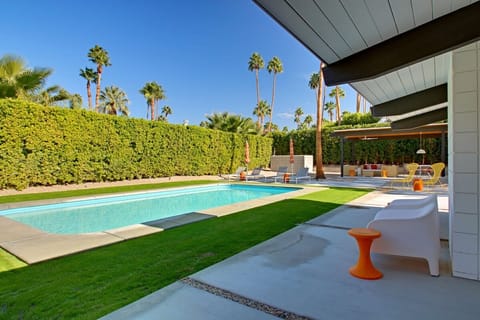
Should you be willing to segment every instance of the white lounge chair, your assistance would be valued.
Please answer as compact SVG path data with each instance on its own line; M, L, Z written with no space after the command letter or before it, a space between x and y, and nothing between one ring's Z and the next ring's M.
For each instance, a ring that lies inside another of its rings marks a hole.
M240 177L240 174L245 171L246 168L244 167L238 167L236 171L235 172L235 173L227 175L228 180L235 179L233 180L238 179L239 181Z
M277 181L283 182L284 176L287 172L288 171L288 167L286 166L281 166L283 167L279 167L279 168L276 175L275 176L265 177L265 181L270 181L270 180L274 182L279 182Z
M431 276L439 276L440 237L439 231L438 208L436 194L434 196L416 200L395 200L388 206L378 212L373 220L366 227L375 229L381 232L381 237L375 240L372 245L371 251L375 253L423 258L428 261L429 269Z
M290 181L290 182L295 181L295 183L298 183L298 181L303 180L310 180L311 178L308 172L310 170L306 167L304 167L298 169L297 173L289 177Z
M394 208L398 209L405 208L405 209L422 207L428 204L428 203L432 203L437 206L436 207L437 213L438 211L437 195L436 194L432 194L422 198L410 199L398 199L394 200L388 204L386 208L392 209Z
M262 168L255 168L252 172L251 174L247 174L246 177L246 181L253 180L257 180L261 178L265 178L265 175L262 174Z

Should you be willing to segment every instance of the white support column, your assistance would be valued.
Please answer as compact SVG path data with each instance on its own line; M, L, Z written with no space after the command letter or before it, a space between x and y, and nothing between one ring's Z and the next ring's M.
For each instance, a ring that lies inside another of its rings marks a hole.
M449 163L448 171L449 179L450 217L450 250L452 258L452 268L454 276L480 280L480 273L479 269L480 263L480 238L479 234L480 226L480 216L479 212L480 204L480 73L480 41L456 50L452 53L451 68L449 79L449 115L449 139L448 153Z

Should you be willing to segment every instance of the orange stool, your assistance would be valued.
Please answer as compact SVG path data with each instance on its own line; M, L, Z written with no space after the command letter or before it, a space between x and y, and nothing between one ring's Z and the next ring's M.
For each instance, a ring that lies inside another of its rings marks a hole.
M285 183L289 183L290 179L290 177L288 173L285 173L283 177L284 184Z
M381 237L381 232L374 229L364 228L353 228L348 231L348 234L355 238L357 242L359 250L359 257L356 265L351 267L349 270L350 274L354 276L362 279L373 280L382 278L383 274L373 266L370 257L370 251L371 245L374 239Z
M349 176L355 176L356 174L355 170L353 169L349 169Z
M243 170L240 174L240 181L246 181L246 174Z
M423 180L420 178L417 178L413 179L413 190L416 191L422 191L423 189Z

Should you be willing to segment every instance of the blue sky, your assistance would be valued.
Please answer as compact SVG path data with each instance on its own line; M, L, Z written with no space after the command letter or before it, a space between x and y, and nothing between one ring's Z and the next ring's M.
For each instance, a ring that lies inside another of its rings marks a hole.
M85 82L79 75L79 69L86 67L94 67L87 57L88 50L97 44L108 50L112 66L105 68L102 78L102 87L113 85L118 86L126 92L131 102L129 108L133 117L145 118L147 110L145 100L138 90L148 81L155 81L163 86L168 99L160 101L159 108L168 104L174 112L169 118L170 123L181 123L186 119L191 124L198 124L206 119L204 115L216 112L229 112L253 118L252 112L256 102L255 75L248 70L248 60L253 52L260 52L266 63L274 56L278 56L284 64L284 73L277 75L277 87L273 121L281 127L294 128L293 111L301 106L306 114L315 115L315 94L307 85L311 74L318 71L319 60L250 0L204 0L200 1L150 0L122 1L109 0L97 1L88 0L78 1L45 0L41 1L17 0L8 2L0 14L0 25L4 31L0 43L0 55L15 54L25 59L30 67L48 67L55 70L46 85L58 84L73 93L80 93L87 105ZM271 102L272 76L265 70L260 71L261 98ZM354 111L356 94L349 86L343 86L347 97L341 101L342 110Z

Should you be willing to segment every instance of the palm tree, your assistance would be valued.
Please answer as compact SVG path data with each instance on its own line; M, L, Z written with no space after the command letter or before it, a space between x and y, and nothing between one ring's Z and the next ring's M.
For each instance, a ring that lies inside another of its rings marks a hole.
M4 55L0 60L0 98L12 98L31 99L31 96L35 94L35 92L43 87L47 77L52 73L52 69L40 68L28 69L24 60L19 57L11 55Z
M74 94L70 96L69 101L69 108L72 109L81 109L83 104L82 97L80 94Z
M173 112L170 106L166 105L162 108L162 111L161 112L164 119L163 121L167 122L168 121L167 119L169 115L173 114Z
M300 107L299 107L295 110L294 115L294 121L297 125L298 128L301 128L301 117L304 113L303 109Z
M211 129L237 133L242 134L256 134L257 132L255 124L251 118L244 118L239 115L230 114L227 112L222 113L216 113L206 116L208 121L201 122L200 126Z
M58 102L69 100L71 96L69 92L59 86L55 85L43 90L31 97L31 100L42 105L47 106L55 105Z
M267 122L266 124L265 122L264 128L265 132L269 127L271 130L271 132L279 131L279 128L277 124L269 122Z
M85 69L80 69L80 74L78 74L86 80L86 86L88 101L88 109L91 110L92 108L92 101L91 86L91 82L97 82L97 72L90 68L86 67Z
M322 132L323 112L322 104L323 98L323 74L322 70L325 64L321 62L320 65L320 69L318 73L314 73L311 77L309 83L309 88L316 90L317 117L316 130L316 179L325 179L325 174L323 168Z
M249 60L248 66L248 70L251 71L255 71L256 81L257 102L257 106L260 102L260 95L259 82L259 78L258 73L259 75L259 70L264 68L264 61L260 54L256 52L254 53L253 53Z
M274 105L275 96L276 82L276 77L277 73L282 73L283 71L283 66L281 60L277 57L275 56L268 62L267 67L267 71L270 73L274 72L273 73L273 78L272 95L272 99L270 107L271 111L270 114L270 118L269 125L267 131L271 133L271 129Z
M304 124L308 129L313 121L313 117L311 115L307 115L304 120Z
M339 126L341 123L341 114L340 109L341 111L340 104L340 98L344 98L345 96L345 94L343 90L338 85L330 92L329 96L331 97L335 97L336 102L336 119Z
M325 102L325 106L324 110L329 114L329 118L332 123L333 121L334 110L336 109L336 106L334 102L330 101L326 103Z
M151 121L155 120L155 112L158 101L166 98L164 91L161 85L160 85L154 81L152 82L147 82L144 86L139 92L144 95L145 98L147 102L147 106L148 106L151 112Z
M119 88L115 86L110 86L102 90L100 96L100 106L103 112L107 114L113 115L117 115L119 111L123 115L128 116L129 114L128 106L129 102L128 98L124 91Z
M98 113L99 109L99 102L101 87L101 79L104 66L111 66L110 59L107 51L101 47L96 45L89 50L88 57L90 61L96 64L97 68L96 86L95 109Z
M257 116L257 128L261 128L264 124L265 116L267 116L271 114L271 110L266 100L261 100L259 104L258 103L256 108L254 108L253 115Z

